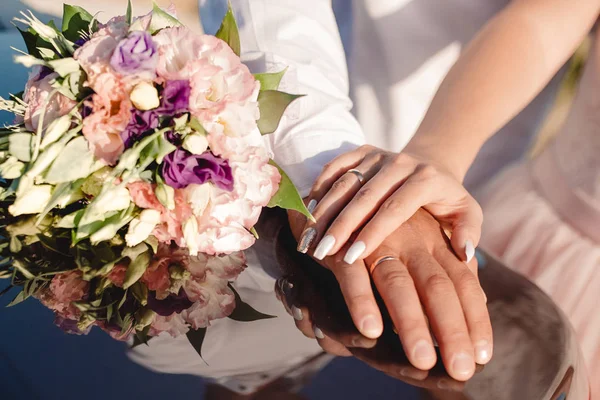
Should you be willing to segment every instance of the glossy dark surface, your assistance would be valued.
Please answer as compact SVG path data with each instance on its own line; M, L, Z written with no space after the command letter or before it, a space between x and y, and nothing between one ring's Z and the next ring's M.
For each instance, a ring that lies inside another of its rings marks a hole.
M244 397L207 384L201 378L189 375L170 375L151 372L131 362L125 355L125 346L96 331L85 337L66 336L52 325L52 315L35 300L30 300L20 307L0 310L0 399L156 399L337 399L411 399L458 400L469 399L502 400L555 400L560 399L587 400L587 384L575 340L569 324L550 299L532 284L492 259L480 254L480 278L486 292L494 329L495 351L493 360L466 384L449 379L441 366L429 372L418 371L407 363L396 335L389 324L382 339L374 349L355 351L355 358L336 358L303 382L302 391L293 393L288 390L298 382L277 381L253 396ZM278 243L279 259L301 302L314 311L314 317L319 326L341 335L355 333L335 281L326 270L311 263Z

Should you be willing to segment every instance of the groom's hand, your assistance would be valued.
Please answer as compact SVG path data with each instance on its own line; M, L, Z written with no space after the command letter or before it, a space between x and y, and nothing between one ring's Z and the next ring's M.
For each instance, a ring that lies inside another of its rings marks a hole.
M388 238L379 249L363 262L349 265L337 258L329 258L320 263L334 273L356 326L361 333L370 338L376 329L380 334L383 329L381 315L371 288L370 274L375 285L383 300L399 336L406 354L411 363L419 369L430 369L437 361L428 323L439 344L443 362L450 376L458 380L470 379L475 370L475 363L484 364L490 360L492 353L492 331L484 295L477 278L468 266L457 259L446 236L435 219L427 211L420 210ZM294 236L298 237L304 223L302 218L290 215L290 224ZM380 326L368 330L364 321L372 321ZM390 257L387 261L376 263L382 257ZM311 331L303 332L309 336L315 335Z

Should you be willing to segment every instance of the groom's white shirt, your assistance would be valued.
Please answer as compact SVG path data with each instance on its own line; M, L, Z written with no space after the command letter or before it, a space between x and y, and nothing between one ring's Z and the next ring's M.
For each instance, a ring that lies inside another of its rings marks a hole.
M306 95L292 105L282 120L279 129L272 135L266 136L265 140L279 165L286 171L305 197L310 187L326 163L336 156L364 143L362 130L350 112L352 104L348 96L348 79L344 54L330 0L231 0L240 28L243 57L254 72L273 72L288 68L280 89L288 92ZM140 346L131 352L131 358L143 365L159 372L193 374L209 377L235 391L249 392L322 351L316 342L306 338L301 334L274 295L276 268L272 243L263 240L246 252L250 266L240 277L235 284L243 299L261 312L278 316L274 319L249 323L241 323L226 319L215 321L208 331L203 348L203 362L184 336L176 341L167 336L153 339L148 346ZM227 2L219 0L209 0L201 3L205 10L214 11ZM207 21L221 20L221 14Z

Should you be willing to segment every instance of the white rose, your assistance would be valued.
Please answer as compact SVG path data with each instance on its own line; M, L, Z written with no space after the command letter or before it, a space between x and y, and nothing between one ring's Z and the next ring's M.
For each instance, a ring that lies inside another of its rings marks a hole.
M186 136L184 140L182 145L184 149L188 150L190 153L198 155L203 153L207 150L208 146L208 141L205 135L197 133L195 133Z
M8 210L13 216L17 216L25 214L36 214L42 212L50 199L52 194L53 187L50 185L33 185L19 195L18 195L14 203L10 205Z
M125 238L128 247L133 247L141 243L148 238L158 223L160 223L161 215L159 211L150 209L144 209L137 218L135 218L130 222L128 231Z
M160 102L157 89L150 83L146 82L141 82L133 88L130 94L130 99L132 103L136 108L140 110L145 111L157 108L160 104Z

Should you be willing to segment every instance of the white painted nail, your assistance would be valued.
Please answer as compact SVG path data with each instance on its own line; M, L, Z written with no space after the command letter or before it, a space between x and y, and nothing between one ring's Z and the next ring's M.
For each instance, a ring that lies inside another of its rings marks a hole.
M344 258L344 262L348 264L352 264L363 254L366 249L366 244L362 241L357 241L349 248Z
M465 248L466 262L468 263L472 260L475 255L475 248L472 241L471 240L467 240L465 243Z
M330 235L326 235L320 242L314 252L314 257L318 260L323 260L329 253L335 245L336 241L334 237Z
M302 321L303 319L303 315L302 310L296 307L297 306L292 306L292 312L294 319L298 321Z
M311 199L308 204L307 206L307 210L312 214L315 209L317 205L317 201L313 199Z
M314 330L314 332L315 336L319 339L324 339L325 337L324 333L317 327L315 325Z

